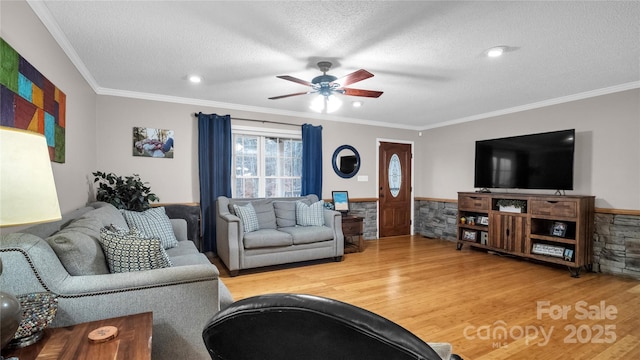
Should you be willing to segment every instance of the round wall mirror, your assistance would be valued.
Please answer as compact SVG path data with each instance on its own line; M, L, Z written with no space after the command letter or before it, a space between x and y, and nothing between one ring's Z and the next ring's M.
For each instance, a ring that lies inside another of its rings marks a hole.
M356 175L359 169L361 163L360 156L356 149L352 146L348 145L341 145L334 151L332 161L333 169L337 175L343 178L351 178Z

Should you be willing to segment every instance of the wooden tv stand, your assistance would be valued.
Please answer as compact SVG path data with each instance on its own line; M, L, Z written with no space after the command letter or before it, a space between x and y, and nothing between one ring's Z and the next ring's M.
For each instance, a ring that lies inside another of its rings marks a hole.
M514 193L488 193L458 192L458 222L457 249L461 251L462 245L467 244L474 247L555 264L565 265L570 269L572 277L579 277L582 266L590 270L592 263L592 250L595 200L594 196L518 194ZM499 199L512 200L521 200L525 207L519 212L501 211L498 203Z

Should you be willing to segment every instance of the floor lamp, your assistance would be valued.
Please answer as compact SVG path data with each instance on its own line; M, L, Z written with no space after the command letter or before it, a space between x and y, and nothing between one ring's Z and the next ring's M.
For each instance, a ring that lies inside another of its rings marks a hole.
M35 132L5 127L0 127L0 227L14 226L39 223L57 220L61 217L54 179L49 156L49 151L45 137L41 134ZM0 292L0 320L1 348L5 347L12 339L22 319L22 313L19 302L16 297L5 292ZM0 276L2 276L2 260L0 256Z

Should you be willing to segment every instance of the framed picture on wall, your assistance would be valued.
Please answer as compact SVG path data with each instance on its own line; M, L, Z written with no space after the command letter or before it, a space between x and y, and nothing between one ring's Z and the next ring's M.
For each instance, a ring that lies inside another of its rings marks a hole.
M174 152L174 130L161 129L138 127L133 127L133 156L160 158L173 158Z

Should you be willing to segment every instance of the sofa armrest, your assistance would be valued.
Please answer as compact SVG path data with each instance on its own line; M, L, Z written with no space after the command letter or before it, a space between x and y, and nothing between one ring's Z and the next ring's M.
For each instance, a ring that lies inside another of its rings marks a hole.
M330 227L333 231L336 244L336 251L339 256L343 255L344 251L344 237L342 229L342 216L340 212L332 210L326 209L324 211L325 226Z
M191 240L198 240L196 239L189 239L188 236L188 225L186 220L184 219L170 219L171 224L173 228L174 233L178 241Z
M230 272L234 272L240 269L240 251L243 249L241 245L244 234L239 218L228 211L229 199L221 196L217 199L216 214L216 237L217 255L221 258L222 262L226 265Z
M61 296L70 297L92 296L92 295L116 292L130 291L134 291L146 288L163 287L172 286L195 282L216 280L219 276L218 269L213 265L198 264L194 265L186 265L146 271L139 271L123 273L117 273L102 275L68 276L54 287L52 283L52 290Z

